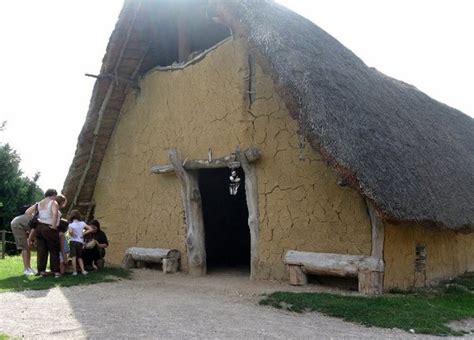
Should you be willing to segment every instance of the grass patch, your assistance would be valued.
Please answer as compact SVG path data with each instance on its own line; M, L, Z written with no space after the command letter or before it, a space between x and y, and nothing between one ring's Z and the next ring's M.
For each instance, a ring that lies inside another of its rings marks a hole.
M10 339L7 335L3 334L0 334L0 340L9 340Z
M285 308L294 312L317 311L327 315L340 318L344 320L370 326L385 328L397 328L407 331L413 329L416 333L438 335L461 335L465 333L454 331L446 325L451 321L474 317L474 274L471 273L454 280L450 284L432 292L422 292L372 297L354 296L346 296L324 293L301 293L279 292L268 295L259 302L263 305L269 305L279 308Z
M112 282L121 279L125 279L130 277L130 271L116 267L108 267L96 272L90 272L85 276L79 274L78 276L66 275L60 278L32 276L27 277L23 275L23 266L21 256L12 256L0 261L0 292L29 290L40 290L49 289L55 287L66 287L78 285L99 283L100 282ZM32 259L34 264L36 259Z

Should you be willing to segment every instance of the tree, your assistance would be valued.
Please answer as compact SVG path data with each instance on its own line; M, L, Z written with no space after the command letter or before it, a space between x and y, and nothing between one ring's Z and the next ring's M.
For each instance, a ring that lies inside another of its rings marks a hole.
M25 205L30 205L42 198L43 194L42 190L38 187L37 182L40 176L38 171L32 180L24 175L19 166L21 160L16 151L11 148L9 144L0 144L0 229L10 230L10 222L14 217L18 215L20 208Z

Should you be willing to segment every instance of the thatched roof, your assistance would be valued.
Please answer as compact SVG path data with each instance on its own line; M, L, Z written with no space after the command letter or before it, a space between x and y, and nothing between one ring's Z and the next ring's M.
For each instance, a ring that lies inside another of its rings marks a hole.
M315 149L321 152L331 166L352 186L370 201L385 218L396 221L416 222L459 230L474 230L474 119L429 97L412 86L389 77L366 65L353 53L324 31L306 19L275 3L258 1L212 1L213 11L235 32L247 36L252 50L273 76L279 92L285 99L293 117L298 121L300 128ZM169 5L169 1L150 0L144 2L126 1L108 46L101 74L110 73L112 65L122 58L117 71L124 78L136 77L149 68L153 62L152 44L154 31L147 26L160 6ZM90 201L106 146L125 95L126 84L121 83L112 90L113 102L104 109L103 122L98 132L97 145L92 153L92 161L84 177L84 168L91 153L92 134L97 122L99 111L111 79L101 79L96 82L87 119L80 136L76 154L65 183L64 192L73 198L80 187L76 202ZM83 185L79 184L83 176Z

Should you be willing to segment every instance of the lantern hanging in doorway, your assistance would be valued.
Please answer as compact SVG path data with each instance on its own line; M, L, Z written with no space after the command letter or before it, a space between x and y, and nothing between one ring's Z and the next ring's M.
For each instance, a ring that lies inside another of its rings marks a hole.
M231 170L231 176L228 178L230 179L229 190L230 195L234 196L237 195L238 189L239 188L241 179L238 177L236 169L240 166L239 162L233 162L229 164L229 166Z

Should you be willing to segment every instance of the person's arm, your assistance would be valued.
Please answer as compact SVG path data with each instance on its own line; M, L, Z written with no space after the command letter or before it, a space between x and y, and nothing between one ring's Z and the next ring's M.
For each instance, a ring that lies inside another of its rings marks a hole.
M71 237L74 238L75 237L74 232L74 231L69 225L68 230L68 232Z
M52 220L51 227L55 229L57 229L58 223L59 213L58 215L59 209L58 205L56 201L53 201L52 204L51 208L52 210Z
M31 249L34 242L35 230L36 229L31 229L31 230L28 237L27 241L28 247L29 248Z
M35 203L26 210L25 213L26 214L31 217L33 217L36 211L36 204L38 203Z
M105 249L106 248L109 246L108 240L104 232L103 234L104 238L99 241L104 242L102 243L97 242L98 247L101 248Z
M90 226L86 224L84 228L85 230L83 234L83 236L85 236L93 232L94 231L93 227Z
M103 248L104 249L108 247L108 243L98 243L97 241L97 245L99 248Z

